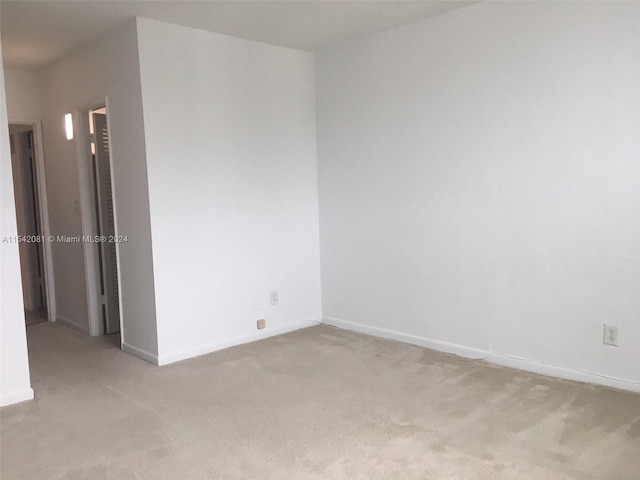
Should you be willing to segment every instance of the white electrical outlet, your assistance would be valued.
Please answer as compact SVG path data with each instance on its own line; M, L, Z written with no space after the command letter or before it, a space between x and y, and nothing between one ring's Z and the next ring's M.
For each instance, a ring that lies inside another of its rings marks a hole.
M604 336L603 343L607 345L616 346L618 345L618 328L619 327L605 324L604 327Z
M258 320L257 321L257 329L264 329L266 326L266 321L264 319L260 319Z
M273 305L277 305L279 303L279 299L278 290L276 289L270 291L270 303L273 307Z

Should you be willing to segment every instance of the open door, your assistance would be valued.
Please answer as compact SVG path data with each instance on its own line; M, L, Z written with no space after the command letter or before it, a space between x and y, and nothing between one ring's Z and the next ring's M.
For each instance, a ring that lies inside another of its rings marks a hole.
M103 113L91 112L93 120L94 132L92 140L95 146L95 154L93 158L94 181L96 196L96 208L97 228L98 234L104 239L99 244L99 272L103 328L105 334L112 334L120 331L120 320L118 286L118 278L115 236L115 227L109 149L109 137L107 123L107 116Z
M36 163L36 151L34 139L34 125L16 124L9 124L9 132L11 157L16 210L17 234L27 240L19 243L20 262L22 278L22 285L26 324L31 325L48 320L47 303L47 285L45 273L44 237L40 207L40 191L38 187L38 171Z
M33 131L29 130L21 134L21 139L24 182L25 222L25 235L37 237L42 236L37 186ZM43 257L43 242L32 242L26 244L29 270L30 287L31 291L29 296L24 298L30 298L32 304L28 310L43 310L47 309L44 274Z

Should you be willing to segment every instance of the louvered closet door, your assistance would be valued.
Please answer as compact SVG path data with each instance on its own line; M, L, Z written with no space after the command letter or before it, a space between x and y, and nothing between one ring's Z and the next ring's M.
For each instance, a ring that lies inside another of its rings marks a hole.
M93 113L96 144L96 152L94 169L96 176L96 194L98 205L98 227L100 235L109 239L115 235L115 228L111 179L109 149L109 139L107 126L106 115ZM105 334L117 333L120 329L120 322L118 288L118 279L116 253L116 243L108 241L100 243L100 260L102 307L102 314Z

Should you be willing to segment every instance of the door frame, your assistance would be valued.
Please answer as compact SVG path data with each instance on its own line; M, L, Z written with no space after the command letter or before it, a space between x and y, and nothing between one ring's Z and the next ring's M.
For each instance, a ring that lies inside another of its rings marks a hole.
M42 126L41 119L32 117L10 117L8 119L8 125L15 125L28 126L32 128L34 139L35 165L36 175L36 184L42 236L47 240L43 242L43 257L44 277L46 284L47 315L49 322L56 322L56 306L55 285L52 254L52 241L50 241L51 235L46 182Z
M97 233L97 219L95 210L96 194L93 184L91 141L89 126L89 112L105 106L107 114L107 129L111 132L108 97L101 97L87 107L75 110L72 114L78 141L76 142L78 165L82 233L85 237L95 237ZM103 332L101 317L99 253L98 243L90 242L83 242L85 269L85 279L87 295L87 304L89 320L89 336L100 336ZM116 242L115 247L118 272L118 282L119 292L118 299L120 315L120 331L121 349L124 342L123 318L122 311L119 246ZM110 166L112 186L114 181L113 171L112 142L112 136L109 135ZM114 194L113 202L116 236L118 233L116 199Z

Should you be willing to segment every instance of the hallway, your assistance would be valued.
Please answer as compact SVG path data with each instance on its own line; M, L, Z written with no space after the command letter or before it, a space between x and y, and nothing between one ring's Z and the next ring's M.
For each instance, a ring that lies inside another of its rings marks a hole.
M47 310L42 309L40 310L25 310L25 321L27 326L35 325L41 323L48 322L47 314Z

